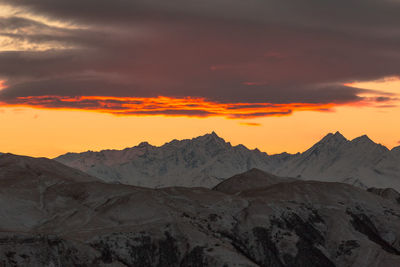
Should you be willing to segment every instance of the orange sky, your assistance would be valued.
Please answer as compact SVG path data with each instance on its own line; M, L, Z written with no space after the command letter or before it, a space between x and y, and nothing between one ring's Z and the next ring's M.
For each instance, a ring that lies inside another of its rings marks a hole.
M63 153L105 149L120 149L136 145L142 141L147 141L154 145L160 145L173 139L179 139L190 138L214 131L234 145L242 143L250 148L257 148L268 153L294 152L303 151L329 132L334 132L338 130L350 139L366 133L370 138L391 148L400 144L400 107L395 106L383 108L368 106L359 107L355 106L338 106L331 112L299 111L289 116L269 117L263 117L252 119L228 119L224 117L210 117L200 118L153 116L117 116L105 113L74 110L65 110L2 106L0 110L0 151L33 156L53 157ZM400 89L400 79L389 79L385 81L353 84L353 86L369 89L379 89L387 92L398 93Z
M91 1L76 2L74 11L57 6L46 8L46 1L25 5L20 1L2 1L9 4L0 4L0 94L0 151L33 156L54 157L67 152L108 149L122 149L146 141L154 145L161 145L173 139L193 138L213 131L234 145L243 144L250 148L257 148L270 154L285 152L294 153L304 151L329 132L339 131L349 139L365 134L375 141L390 148L400 145L400 78L387 78L380 81L344 83L356 79L370 79L398 73L398 49L391 35L383 36L391 22L398 18L395 11L374 31L370 31L369 18L361 27L351 13L345 28L341 26L345 13L339 15L324 9L310 21L309 8L299 11L298 16L293 16L291 7L283 13L276 13L267 2L257 2L257 6L242 7L241 2L234 1L237 9L229 18L227 9L208 8L216 1L205 2L204 14L188 5L183 8L171 5L162 16L156 1L141 11L143 15L133 18L140 12L134 2L126 2L132 13L109 1L104 13L97 9L80 8ZM267 10L278 20L264 20ZM113 15L120 14L125 17L120 20ZM392 10L381 3L383 10ZM373 12L365 12L366 19ZM356 35L354 29L361 30Z

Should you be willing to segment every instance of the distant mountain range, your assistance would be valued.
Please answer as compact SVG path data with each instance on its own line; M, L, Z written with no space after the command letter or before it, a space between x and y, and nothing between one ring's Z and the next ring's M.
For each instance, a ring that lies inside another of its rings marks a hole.
M174 187L155 189L103 182L82 172L48 159L40 159L4 154L0 156L0 265L29 267L50 266L177 266L296 267L300 266L315 267L354 266L379 267L400 266L400 206L397 200L399 193L393 190L375 189L368 191L347 184L307 181L280 177L254 169L227 179L212 189ZM176 142L171 151L182 151L185 146L211 142L201 153L219 156L221 147L214 146L215 150L210 150L215 141L224 147L230 147L212 134L198 140ZM252 159L243 147L237 147L226 153L237 159L248 156ZM255 155L266 156L256 151Z
M120 150L104 150L99 152L69 153L54 159L71 167L79 169L108 182L118 182L132 185L156 188L170 186L206 187L211 188L223 180L235 174L243 172L253 168L267 170L274 167L267 154L256 150L249 150L244 145L233 146L222 139L215 132L189 140L174 140L160 147L156 147L146 143L142 143L135 147Z
M244 145L233 146L213 132L190 140L174 140L160 147L156 147L144 142L134 147L121 150L105 150L98 152L70 153L57 157L55 160L74 168L81 170L108 182L120 183L155 188L174 186L206 187L211 188L228 177L255 168L281 176L310 180L342 182L365 188L370 187L376 187L380 188L391 187L400 190L400 146L390 150L383 146L375 143L365 135L354 139L350 141L338 132L328 134L320 141L303 153L292 154L284 153L276 155L268 155L258 150L249 150Z
M324 181L342 182L351 184L362 187L391 187L400 190L400 146L390 150L383 146L375 143L365 135L354 139L350 141L338 132L334 134L329 134L309 149L301 154L292 155L285 161L275 169L270 171L277 175Z

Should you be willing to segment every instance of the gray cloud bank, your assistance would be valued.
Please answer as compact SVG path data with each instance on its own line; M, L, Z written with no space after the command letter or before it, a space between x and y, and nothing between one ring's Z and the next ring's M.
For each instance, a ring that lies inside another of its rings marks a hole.
M210 100L225 103L351 103L365 100L362 93L377 94L373 100L380 103L393 101L394 96L379 92L347 87L345 83L400 75L400 1L330 1L308 0L304 1L214 0L197 1L189 0L137 0L133 1L123 0L0 0L0 4L8 5L20 11L14 14L0 19L0 37L7 38L9 46L25 44L22 48L0 52L0 79L6 80L8 87L0 92L0 99L4 102L11 102L18 97L51 95L66 96L102 96L155 97L160 95L174 97L203 97ZM26 14L40 16L63 23L51 25Z

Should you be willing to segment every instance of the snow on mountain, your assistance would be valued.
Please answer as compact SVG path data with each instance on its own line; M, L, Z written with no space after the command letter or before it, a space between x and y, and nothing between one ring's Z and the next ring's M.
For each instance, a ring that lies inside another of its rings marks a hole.
M211 188L224 179L255 167L266 170L270 169L271 162L265 153L255 150L250 150L242 145L233 146L219 137L215 132L189 140L174 140L160 147L155 147L143 142L135 147L122 150L106 150L98 152L70 153L60 156L56 160L71 167L76 168L107 181L156 188L170 186L184 186L195 187L199 186Z
M71 167L76 168L109 182L116 182L133 185L156 188L170 186L199 186L211 188L223 180L235 174L255 168L281 176L315 180L349 183L363 188L376 187L392 187L400 191L400 148L395 148L390 151L385 147L375 143L365 135L350 141L338 132L334 134L329 134L305 152L292 155L287 153L269 156L257 150L250 150L242 145L232 146L214 133L188 140L175 140L160 147L151 146L147 143L142 143L135 147L122 150L106 150L98 152L70 153L60 156L56 160Z
M154 189L100 182L93 178L49 160L3 155L0 159L0 215L0 262L2 266L202 266L253 266L282 267L305 266L311 267L350 266L400 266L400 206L379 196L346 184L309 181L279 182L280 178L266 173L262 175L274 183L270 186L246 190L229 194L204 188L170 188ZM241 180L234 177L223 182L237 188L242 185ZM253 175L260 176L261 171L253 170L242 175L250 180ZM40 186L44 178L47 186Z
M379 144L375 143L365 135L352 140L348 140L338 132L334 134L329 134L305 152L292 157L283 164L273 171L274 173L281 176L296 177L310 180L314 180L349 183L363 188L374 187L384 188L391 187L400 190L400 157L394 152Z

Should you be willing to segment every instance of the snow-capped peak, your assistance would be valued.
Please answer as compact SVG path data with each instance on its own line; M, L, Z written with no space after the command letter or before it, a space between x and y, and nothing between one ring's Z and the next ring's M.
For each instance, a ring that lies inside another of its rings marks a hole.
M316 145L329 144L337 144L349 141L338 131L335 133L330 133L328 134L317 143Z
M202 136L192 139L192 141L197 141L209 143L213 143L222 145L226 145L228 144L224 139L220 137L213 131L212 133L208 134L206 134Z
M312 157L318 157L322 152L322 155L336 153L336 151L340 150L342 146L344 146L349 142L341 133L337 132L335 134L329 133L318 142L309 149L303 153L299 154L303 157L309 158Z
M378 144L373 141L366 135L363 135L354 139L350 142L353 146L359 147L358 150L360 152L363 150L377 150L381 152L386 152L390 150L386 148L386 147L380 144Z

